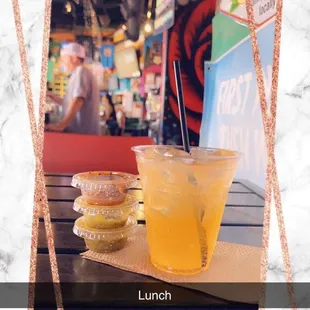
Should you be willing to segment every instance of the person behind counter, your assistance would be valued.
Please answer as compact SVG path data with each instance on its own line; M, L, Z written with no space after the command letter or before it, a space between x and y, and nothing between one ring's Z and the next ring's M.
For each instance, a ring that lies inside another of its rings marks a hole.
M96 80L91 71L84 67L83 63L85 58L85 50L82 45L75 43L70 43L61 50L61 58L64 69L65 72L69 74L69 78L67 90L65 97L61 99L51 92L47 92L47 96L55 102L63 106L63 112L62 119L59 123L46 125L46 129L52 131L63 132L63 131L72 133L98 135L99 133L99 109L100 95Z
M102 118L104 120L105 120L108 126L110 133L112 136L119 135L119 127L117 121L117 117L115 107L113 103L112 98L109 94L105 94L105 95L102 99L102 101L104 105L104 114Z

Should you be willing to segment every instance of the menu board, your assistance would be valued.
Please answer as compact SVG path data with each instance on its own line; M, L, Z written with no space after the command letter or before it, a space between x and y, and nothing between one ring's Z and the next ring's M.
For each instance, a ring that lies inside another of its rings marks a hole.
M161 33L173 26L174 22L175 14L175 0L156 0L156 8L154 26L154 35L160 34Z
M114 57L115 49L114 45L110 44L103 44L100 49L101 62L103 67L108 68L113 68L114 64Z
M144 69L146 69L151 66L154 65L161 65L162 59L162 34L159 34L159 35L146 38L143 49L144 59Z
M140 75L139 65L138 62L137 55L136 51L134 47L130 47L116 52L115 55L115 65L117 73L120 79L121 78L126 78L139 77Z

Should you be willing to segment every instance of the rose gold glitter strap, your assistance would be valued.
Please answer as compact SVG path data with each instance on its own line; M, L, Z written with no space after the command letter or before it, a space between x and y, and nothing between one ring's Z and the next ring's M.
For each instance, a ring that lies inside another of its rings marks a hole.
M265 133L265 137L268 157L267 168L265 202L264 219L263 246L263 251L261 263L261 281L266 282L268 266L268 251L270 223L270 210L273 197L274 198L280 234L280 238L285 269L286 278L288 285L288 292L291 300L292 306L295 310L295 300L292 282L292 274L288 247L284 222L278 179L277 175L274 151L275 143L275 130L276 118L277 98L278 82L279 66L282 14L282 0L277 0L275 24L274 51L272 78L271 100L270 115L268 116L267 102L264 81L256 32L256 27L254 17L252 1L246 0L246 6L252 46L255 68L256 72L258 89ZM265 303L265 286L262 287L260 303L260 307L264 309Z
M53 234L51 224L46 192L45 185L45 181L42 163L44 132L44 112L46 88L49 41L51 6L51 0L45 0L45 7L44 30L42 58L42 71L40 88L39 120L37 129L30 79L27 62L26 51L24 47L24 41L20 11L19 0L12 0L13 10L20 53L22 70L24 81L26 97L32 137L34 152L36 160L35 192L34 197L35 204L34 209L32 227L31 252L30 265L30 283L35 283L36 279L37 255L38 232L39 214L39 210L42 209L44 213L44 220L47 236L49 253L53 280L56 298L56 302L58 309L63 309L62 298L59 283L59 276L55 251ZM33 285L30 285L29 294L28 307L33 309L34 305L35 289Z

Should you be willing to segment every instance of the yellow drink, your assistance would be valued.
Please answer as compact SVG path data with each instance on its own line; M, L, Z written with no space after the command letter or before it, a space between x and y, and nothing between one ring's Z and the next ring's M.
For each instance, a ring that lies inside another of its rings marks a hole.
M144 198L144 204L149 248L152 264L164 271L179 274L192 274L197 273L209 267L214 250L223 214L228 191L234 176L238 160L238 154L232 151L220 150L209 150L201 148L193 148L191 156L183 151L167 146L141 146L133 148L136 153L138 168L140 175Z

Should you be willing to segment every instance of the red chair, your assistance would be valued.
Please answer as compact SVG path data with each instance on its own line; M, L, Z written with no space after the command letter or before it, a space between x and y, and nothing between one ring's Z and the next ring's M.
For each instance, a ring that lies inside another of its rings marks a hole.
M47 173L75 173L87 171L106 170L126 172L136 174L138 173L136 163L135 155L131 148L132 146L143 145L154 145L153 139L148 137L125 137L103 136L98 136L71 134L57 133L46 132L44 141L43 162L44 171Z

